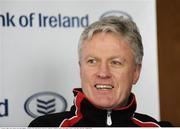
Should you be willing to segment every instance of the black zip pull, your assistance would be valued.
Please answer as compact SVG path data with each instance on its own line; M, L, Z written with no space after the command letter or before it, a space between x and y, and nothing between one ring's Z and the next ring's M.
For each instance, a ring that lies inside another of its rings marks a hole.
M112 125L111 112L113 111L109 110L107 112L107 121L106 122L107 126L111 126Z

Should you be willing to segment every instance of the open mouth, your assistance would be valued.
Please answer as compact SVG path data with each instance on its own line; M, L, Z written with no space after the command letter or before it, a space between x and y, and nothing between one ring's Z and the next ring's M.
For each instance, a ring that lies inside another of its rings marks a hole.
M110 90L114 88L112 85L101 85L97 84L99 85L95 85L96 89L101 90Z

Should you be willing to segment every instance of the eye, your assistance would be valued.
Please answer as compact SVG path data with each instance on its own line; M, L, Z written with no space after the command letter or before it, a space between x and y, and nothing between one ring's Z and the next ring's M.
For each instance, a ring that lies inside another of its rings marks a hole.
M111 63L112 66L116 67L120 67L122 64L122 62L117 60L112 60Z
M96 59L89 59L88 58L87 63L91 65L95 65L97 63Z

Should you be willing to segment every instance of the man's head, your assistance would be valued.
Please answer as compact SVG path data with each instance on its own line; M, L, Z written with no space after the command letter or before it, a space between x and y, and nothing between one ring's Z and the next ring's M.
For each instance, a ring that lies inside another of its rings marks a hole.
M127 101L131 91L132 85L138 81L140 73L143 54L143 48L140 34L136 25L134 22L128 19L125 19L122 17L109 16L101 19L99 21L95 22L85 29L81 35L78 48L79 54L80 73L81 79L81 83L83 91L87 98L98 107L106 109L110 109L114 108L121 107L127 104Z

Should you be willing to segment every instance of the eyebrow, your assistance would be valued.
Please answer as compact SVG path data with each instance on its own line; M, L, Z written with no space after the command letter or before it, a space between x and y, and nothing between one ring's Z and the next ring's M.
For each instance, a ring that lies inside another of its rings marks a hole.
M95 56L88 56L84 57L85 60L90 59L95 59L99 60L99 58Z
M120 56L114 56L109 59L111 60L116 59L120 59L121 61L126 62L126 59Z
M108 59L108 60L119 59L124 62L126 62L126 59L120 56L113 56L109 58ZM91 55L87 55L89 56L84 57L84 59L93 58L100 60L100 58L96 56Z

